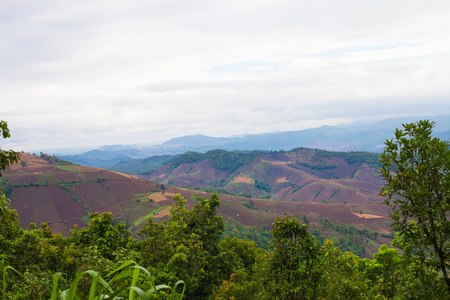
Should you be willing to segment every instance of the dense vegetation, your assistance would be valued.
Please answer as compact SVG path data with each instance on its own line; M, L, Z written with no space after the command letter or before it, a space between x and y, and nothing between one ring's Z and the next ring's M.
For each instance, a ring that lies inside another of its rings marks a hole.
M427 266L437 267L445 281L450 291L450 159L450 149L448 143L437 138L432 138L432 129L436 123L426 120L409 124L405 124L403 130L395 130L395 140L386 141L386 147L381 156L382 167L380 172L386 183L383 188L382 194L387 196L385 203L392 207L393 211L391 215L392 223L391 227L400 234L404 241L405 254L417 257Z
M226 195L231 195L245 197L249 198L253 196L252 195L243 193L244 192L237 192L239 193L229 191L229 190L223 188L209 187L188 186L178 186L178 187L187 189L200 192L214 193Z
M192 163L199 162L206 159L211 159L213 163L214 168L231 172L250 162L262 154L280 154L293 153L304 150L310 151L314 151L316 158L337 157L343 157L348 164L359 164L366 163L373 168L377 168L381 167L378 153L365 152L361 151L343 152L330 151L318 149L311 149L302 147L298 147L288 151L265 151L261 150L247 151L229 151L220 149L207 151L206 153L202 153L190 151L177 155L170 155L154 156L143 159L137 159L125 160L108 169L129 174L149 174L153 170L162 167L164 163L169 163L169 169L174 169L183 163ZM318 163L312 164L305 162L297 162L298 165L315 170L320 170L333 169L337 166Z
M315 155L320 158L321 157L343 157L348 164L359 164L366 163L370 166L374 168L379 168L383 164L379 161L380 157L380 154L371 152L359 151L344 152L323 150L319 149L315 149ZM311 150L303 147L297 147L289 152L294 152L304 150ZM323 167L320 169L333 168L332 166L322 166Z
M53 165L62 165L60 166L69 165L78 165L74 163L57 157L55 155L51 155L53 156L41 152L39 156L43 158Z
M376 238L379 234L376 232L371 232L365 228L362 230L356 228L352 225L347 226L341 223L337 224L332 223L328 218L322 218L320 222L321 222L322 226L320 229L314 229L311 233L315 236L324 244L328 238L334 243L332 244L336 246L342 251L347 251L359 256L366 251L364 244L371 242L369 238Z
M145 175L151 173L152 171L161 167L174 156L172 155L163 155L159 156L154 156L142 159L136 159L124 160L108 169L111 170L128 174L132 174Z
M211 159L213 164L213 168L230 171L233 171L242 166L249 163L259 155L261 151L242 152L234 151L229 151L217 149L218 150L211 150L204 153L193 152L191 151L185 153L177 156L169 162L169 168L174 169L183 163L189 163L201 161L207 159Z

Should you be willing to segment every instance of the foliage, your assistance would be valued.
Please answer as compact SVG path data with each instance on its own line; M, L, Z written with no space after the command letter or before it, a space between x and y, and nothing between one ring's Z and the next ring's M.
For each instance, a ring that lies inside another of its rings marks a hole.
M20 157L20 153L16 152L12 150L7 151L3 150L0 147L0 178L2 175L2 171L3 171L11 164L16 163L19 161ZM10 137L10 132L6 121L0 121L0 132L1 136L5 139Z
M320 292L327 299L376 299L374 294L370 287L367 279L364 275L364 266L361 260L351 252L343 252L329 240L327 240L321 250L323 255L320 263L320 267L323 272L321 291Z
M187 189L199 192L213 193L226 195L243 196L241 195L243 194L239 193L232 192L226 189L213 187L207 187L189 186L185 186L179 185L178 187ZM222 184L218 183L218 187L219 186ZM249 197L251 196L249 195L248 195Z
M138 265L132 261L128 261L104 277L111 278L110 280L104 279L96 270L88 270L80 273L70 284L68 289L62 291L58 297L58 287L59 281L62 277L62 273L58 272L53 275L52 285L49 300L55 300L59 298L65 300L81 299L77 292L78 286L83 276L90 275L92 279L90 285L89 294L87 299L91 300L110 299L124 299L118 296L128 295L128 299L135 299L137 294L140 299L154 299L155 295L158 298L159 291L163 289L171 289L170 299L177 300L183 298L185 287L183 281L178 281L172 289L166 285L155 285L154 279L146 269ZM7 288L6 279L8 268L24 278L26 283L31 283L32 279L28 278L12 267L6 265L3 269L2 298L6 300ZM146 288L138 287L138 282L143 280L139 277L144 277L144 280ZM30 296L41 298L48 293L44 293L29 295ZM123 286L122 281L131 280L131 285L127 286ZM177 286L184 285L180 294L177 290Z
M319 158L326 157L343 157L348 164L359 164L366 163L373 168L378 168L383 164L379 161L380 157L378 153L367 152L363 151L354 151L346 152L334 151L330 151L318 149L310 149L302 147L298 147L291 150L288 152L297 152L306 150L309 151L314 151L315 157ZM328 166L322 166L325 168Z
M322 164L324 163L311 164L307 162L301 162L297 161L296 164L297 164L304 167L314 170L318 170L333 169L336 167L333 163L333 165Z
M141 159L136 159L124 160L118 163L113 166L108 168L110 170L116 171L128 174L134 174L147 175L151 173L152 171L157 169L161 167L171 159L174 155L163 155L159 156L152 156L147 158Z
M197 162L201 160L202 160L203 154L196 152L192 151L188 151L183 154L178 155L171 159L169 163L169 169L173 169L177 168L180 164L184 163L188 163Z
M383 245L379 248L378 253L374 254L374 259L371 261L366 260L365 262L366 266L363 274L379 288L378 292L387 298L391 298L395 295L400 282L401 273L404 266L400 256L398 250L389 248L385 245Z
M227 236L219 244L221 259L219 260L222 264L223 271L225 274L225 278L229 278L233 271L245 269L247 272L251 272L253 266L256 260L256 257L259 251L258 251L254 241L251 241L246 238L242 239L235 237L231 238ZM227 262L233 262L231 264Z
M306 162L301 162L297 161L296 163L288 163L287 166L300 170L302 170L302 168L306 168L317 171L319 171L314 173L314 174L320 178L329 179L333 179L331 178L337 179L338 177L335 173L328 171L323 171L326 170L330 170L335 168L337 166L333 165L328 165L320 163L318 164L310 164Z
M360 256L365 253L366 250L363 244L365 244L368 238L374 239L378 237L378 232L371 232L366 228L361 230L356 228L352 225L347 226L343 223L337 224L332 223L328 218L321 218L320 222L323 226L321 230L317 229L313 230L313 235L315 236L323 243L327 238L331 240L335 246L338 246L341 251L348 251L358 256ZM333 231L333 235L326 232L327 227Z
M272 236L268 228L263 223L259 228L252 226L248 226L244 225L235 218L227 218L225 222L225 229L223 234L223 238L227 237L235 237L241 239L247 239L251 241L255 242L255 244L258 248L262 248L268 250L268 246Z
M222 150L218 149L216 150L210 150L203 154L201 153L190 151L175 157L170 161L169 166L170 169L174 169L183 163L191 163L201 161L207 159L211 159L213 163L213 167L217 169L226 170L231 172L244 165L249 163L259 155L261 151L244 152L230 151Z
M255 183L254 184L255 188L256 188L270 195L271 187L270 185L263 181L255 179Z
M187 200L179 195L173 197L175 202L171 209L170 222L154 223L150 217L138 234L145 239L137 245L142 253L144 264L150 264L157 262L157 278L164 278L170 282L182 277L187 286L186 294L188 298L205 299L211 293L220 280L221 270L216 268L219 263L220 255L219 241L224 229L223 219L217 215L216 211L220 204L217 194L212 194L210 199L196 196L191 212L186 207Z
M450 267L450 223L449 219L450 209L450 149L446 142L430 136L435 123L426 120L415 123L404 124L402 130L396 129L395 134L395 139L387 140L381 158L383 165L380 172L386 183L383 187L381 195L387 196L385 203L391 207L392 228L398 233L403 242L412 246L415 250L407 253L413 256L418 256L423 263L439 268L443 278L447 284L450 294L450 279L449 275Z
M409 255L415 250L401 239L396 241L406 254L401 256L397 250L382 246L372 260L359 258L351 252L342 252L327 239L322 246L308 231L308 225L293 217L278 218L273 225L270 250L259 249L254 242L243 238L223 236L224 228L223 219L216 214L220 202L216 194L209 198L195 197L192 205L181 196L176 194L170 222L155 223L150 218L140 232L141 240L136 242L120 225L113 227L111 213L95 213L90 215L89 227L82 229L74 228L68 238L53 233L45 222L38 230L33 223L28 231L20 229L16 212L7 208L0 222L0 266L5 270L1 293L8 299L55 299L60 296L64 299L102 299L107 296L134 299L181 299L182 295L187 299L388 299L447 299L447 290L437 271L430 267L425 267L419 256ZM231 232L251 230L234 220L228 220L226 226L232 228ZM339 232L354 231L349 227L335 225L325 219L322 223L338 228ZM268 229L262 228L255 232L260 235ZM164 286L155 284L164 281Z
M274 250L270 253L269 268L269 273L267 277L272 284L268 284L268 293L274 297L278 297L282 299L315 299L320 296L317 294L322 274L321 270L317 268L317 264L321 255L320 244L315 238L311 236L307 230L308 225L303 224L298 220L290 216L283 219L277 218L273 225L272 231L273 239L269 247Z
M43 158L53 165L57 166L74 165L78 165L74 163L57 157L54 155L52 156L41 152L39 156Z
M112 225L113 222L112 213L108 212L100 213L96 212L89 215L89 226L81 230L76 229L71 230L71 241L77 244L82 245L85 247L92 246L96 246L103 257L110 259L114 257L114 252L121 248L132 248L133 240L129 231L125 229L125 224L117 224L117 226Z

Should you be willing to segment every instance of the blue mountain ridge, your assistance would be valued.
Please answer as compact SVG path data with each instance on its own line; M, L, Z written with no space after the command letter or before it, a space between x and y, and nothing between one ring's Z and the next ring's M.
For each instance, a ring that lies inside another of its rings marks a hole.
M105 168L109 168L123 161L134 159L141 159L152 156L171 155L179 154L189 151L204 152L215 149L248 151L253 150L289 150L298 147L321 149L332 151L357 151L382 152L384 140L393 138L395 128L401 128L404 123L415 122L422 119L429 119L437 122L433 135L447 141L450 137L450 114L430 117L410 117L392 118L374 122L358 122L335 126L325 126L297 131L275 132L260 134L250 134L238 137L212 137L199 134L173 138L159 145L146 146L140 145L109 145L76 155L57 156L63 159L82 165Z

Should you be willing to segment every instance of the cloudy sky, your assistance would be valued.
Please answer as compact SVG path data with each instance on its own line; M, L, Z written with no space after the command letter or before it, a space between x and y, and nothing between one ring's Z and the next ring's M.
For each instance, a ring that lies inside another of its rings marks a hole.
M0 0L0 119L8 122L13 137L0 143L1 148L28 151L44 149L95 146L111 144L157 144L174 137L197 133L212 136L226 136L277 131L288 131L355 121L401 116L450 114L450 1L394 0L367 1L327 0L304 1L265 0L211 1L166 0L132 1L14 1Z

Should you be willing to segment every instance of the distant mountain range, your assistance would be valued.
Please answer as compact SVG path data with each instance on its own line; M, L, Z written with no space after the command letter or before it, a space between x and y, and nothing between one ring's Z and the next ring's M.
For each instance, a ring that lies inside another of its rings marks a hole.
M139 145L110 145L76 155L56 155L61 158L81 165L112 169L119 163L134 159L141 159L154 156L171 155L184 153L188 151L193 151L202 153L215 149L248 151L253 150L288 150L298 147L303 147L336 151L357 151L378 152L382 151L384 141L393 137L394 130L401 127L403 123L415 122L421 119L429 119L435 121L437 125L433 134L442 139L448 140L450 136L450 114L430 117L407 117L387 119L375 122L360 122L336 126L324 126L317 128L296 131L278 132L259 134L251 134L239 137L211 137L198 134L173 138L160 145L147 146Z

